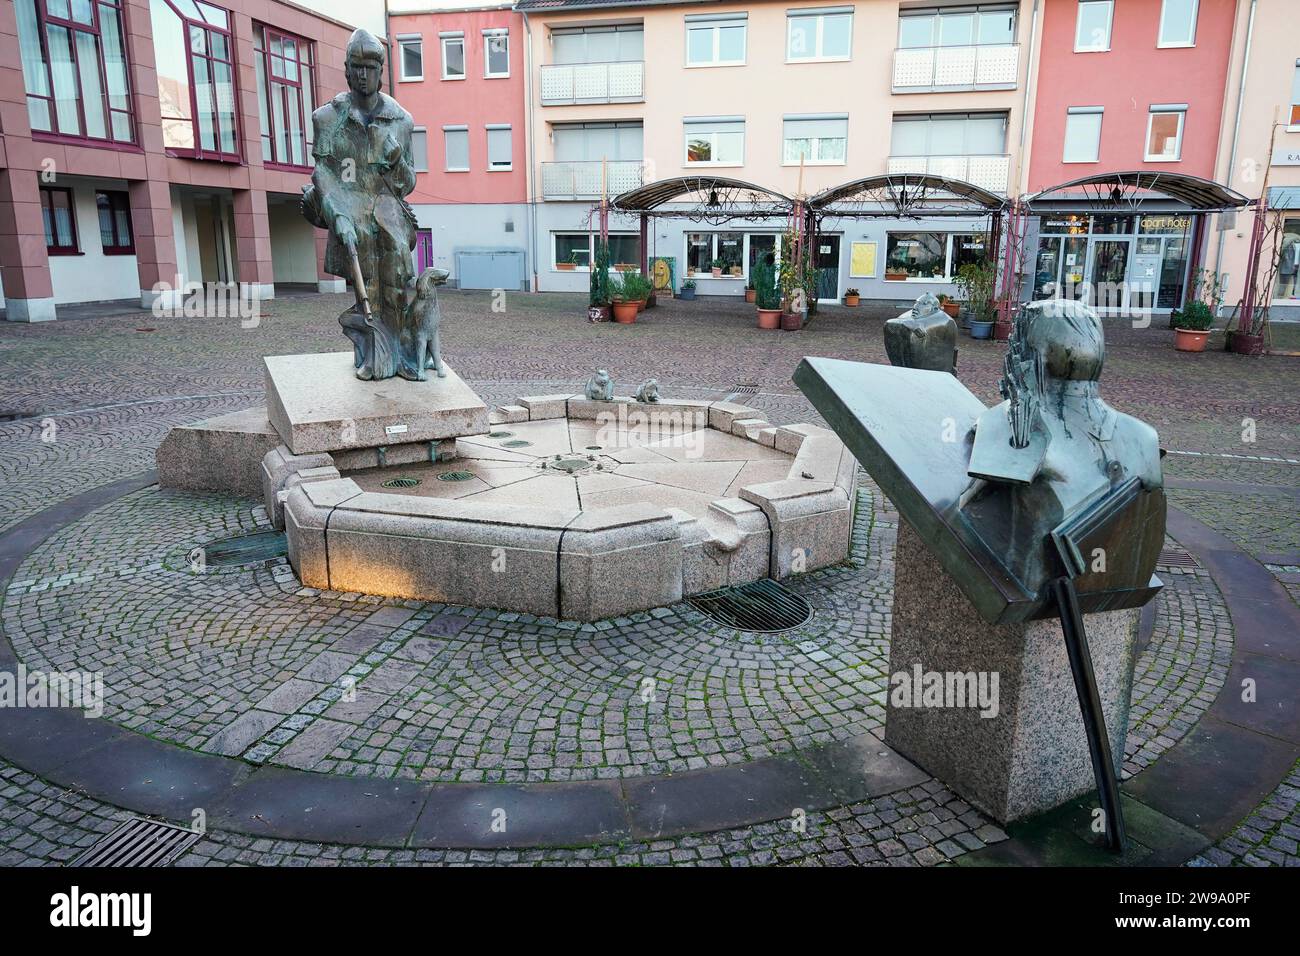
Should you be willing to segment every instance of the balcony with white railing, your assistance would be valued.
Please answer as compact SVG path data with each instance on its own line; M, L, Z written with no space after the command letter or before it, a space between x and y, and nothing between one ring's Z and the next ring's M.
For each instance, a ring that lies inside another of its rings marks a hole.
M1018 83L1019 44L984 45L901 48L895 50L892 83L894 93L908 93L1015 89Z
M543 198L547 200L597 199L601 196L602 174L602 161L557 161L541 163L541 178ZM642 185L642 160L610 161L606 164L606 192L610 198L628 190Z
M541 67L540 95L542 106L640 102L644 100L644 61L618 61L610 62L567 64L548 64Z
M903 156L891 156L888 161L888 173L923 173L967 182L992 192L1005 195L1008 187L1010 160L1009 155L991 155Z

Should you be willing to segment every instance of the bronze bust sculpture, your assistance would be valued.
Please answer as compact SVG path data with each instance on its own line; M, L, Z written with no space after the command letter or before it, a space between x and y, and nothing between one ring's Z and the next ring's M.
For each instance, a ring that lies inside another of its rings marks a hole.
M884 332L886 352L891 364L902 367L940 371L955 372L957 349L957 327L955 321L942 310L937 298L930 292L918 297L912 309L885 323Z
M368 380L399 376L412 380L425 380L431 366L441 378L445 373L437 350L436 305L428 307L435 276L418 289L411 256L416 244L416 217L406 198L415 187L415 173L411 151L412 116L380 90L386 49L370 32L360 29L353 33L344 56L349 89L312 113L315 167L310 185L303 188L303 214L313 225L330 231L324 267L328 273L352 280L358 303L339 317L344 333L353 343L357 378Z

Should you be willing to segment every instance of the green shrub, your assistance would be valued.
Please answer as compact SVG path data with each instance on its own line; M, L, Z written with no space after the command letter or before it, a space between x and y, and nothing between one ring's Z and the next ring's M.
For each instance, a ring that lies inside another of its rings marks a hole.
M775 266L766 255L760 257L751 271L755 293L755 304L758 309L769 310L776 310L781 308L781 293L777 286Z
M1190 331L1207 331L1213 328L1214 322L1214 314L1209 305L1199 300L1192 300L1178 315L1175 320L1175 328L1180 328Z

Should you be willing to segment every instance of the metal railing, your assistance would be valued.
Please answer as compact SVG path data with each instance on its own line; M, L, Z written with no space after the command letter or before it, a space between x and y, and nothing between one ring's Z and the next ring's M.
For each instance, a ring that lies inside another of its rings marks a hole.
M892 85L894 93L979 90L984 89L1015 89L1018 83L1019 44L984 45L901 48L895 50Z
M1006 194L1009 180L1010 155L985 155L901 156L891 156L888 160L888 173L924 173L967 182L996 193Z
M548 64L541 67L540 94L542 106L561 105L635 102L644 101L644 61L617 61L611 62L568 64Z
M602 161L555 161L541 163L541 175L542 193L544 199L586 199L599 198L601 191ZM628 190L642 185L642 160L627 161L608 161L607 166L606 192L611 198Z

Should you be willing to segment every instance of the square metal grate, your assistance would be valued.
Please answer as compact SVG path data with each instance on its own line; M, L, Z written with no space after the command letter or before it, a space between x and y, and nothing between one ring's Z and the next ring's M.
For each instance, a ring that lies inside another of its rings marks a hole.
M723 588L690 597L688 603L717 622L745 631L768 633L790 630L807 622L812 617L812 609L808 602L776 581L768 578L744 585Z
M68 865L75 867L158 867L167 866L200 839L200 835L191 829L142 818L132 818L110 833Z
M1157 560L1157 566L1191 568L1200 568L1199 564L1193 556L1184 549L1175 546L1162 549Z

